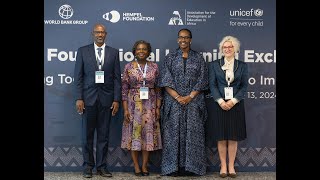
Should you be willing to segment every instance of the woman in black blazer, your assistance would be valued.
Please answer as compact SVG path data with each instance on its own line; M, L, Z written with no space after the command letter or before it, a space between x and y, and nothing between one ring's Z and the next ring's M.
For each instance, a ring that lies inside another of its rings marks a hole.
M225 36L219 44L219 48L222 58L209 63L209 84L212 97L210 100L214 101L213 105L213 109L208 109L207 137L207 139L217 141L218 152L221 164L220 169L220 177L224 177L228 176L232 177L236 177L236 173L234 167L234 163L237 150L237 142L246 139L245 111L244 102L248 84L248 69L246 63L237 59L235 55L240 50L240 43L237 38L230 36ZM227 155L229 161L227 165Z

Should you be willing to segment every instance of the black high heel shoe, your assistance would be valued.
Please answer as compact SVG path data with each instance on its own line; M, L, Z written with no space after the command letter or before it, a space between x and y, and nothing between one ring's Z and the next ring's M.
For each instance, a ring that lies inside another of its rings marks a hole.
M148 171L146 172L142 172L144 171L141 172L142 176L149 176L149 172Z
M142 176L142 172L141 171L139 172L135 172L135 169L134 172L135 176Z
M219 175L221 178L225 178L229 175L228 174L227 172L223 173L225 172L221 172L221 169Z
M174 171L176 172L173 172L167 175L169 176L176 177L180 176L180 175L179 171Z
M142 167L141 172L142 176L149 176L149 172L147 167L145 168ZM146 169L145 173L144 171L143 168L144 169Z
M222 178L224 178L228 176L228 174L226 173L221 173L218 175Z
M236 178L237 176L237 174L235 173L229 173L228 176L232 178Z
M232 178L236 178L237 176L236 171L235 173L235 169L233 169L234 171L230 173L230 168L229 171L228 176Z

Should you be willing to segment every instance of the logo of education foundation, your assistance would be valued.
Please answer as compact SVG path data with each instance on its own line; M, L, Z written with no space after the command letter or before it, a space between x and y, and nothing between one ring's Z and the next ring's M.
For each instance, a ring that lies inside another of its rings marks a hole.
M118 11L114 10L113 10L109 12L108 12L104 14L103 13L103 18L106 20L111 22L114 23L118 22L120 19L120 13Z
M174 16L170 18L168 25L184 25L180 15L179 11L174 11L173 14Z
M73 10L71 6L67 4L66 4L64 5L63 5L59 8L58 13L59 11L59 16L64 19L68 19L72 17L73 15Z

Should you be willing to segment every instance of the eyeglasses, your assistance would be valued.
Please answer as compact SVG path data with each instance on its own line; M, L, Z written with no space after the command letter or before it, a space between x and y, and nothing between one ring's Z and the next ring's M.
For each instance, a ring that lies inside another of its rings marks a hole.
M223 46L223 49L230 49L234 47L235 46Z
M190 36L178 36L178 39L183 39L187 40L191 38Z
M148 49L146 48L137 48L136 51L148 51Z
M106 32L104 31L93 31L94 34L106 34Z

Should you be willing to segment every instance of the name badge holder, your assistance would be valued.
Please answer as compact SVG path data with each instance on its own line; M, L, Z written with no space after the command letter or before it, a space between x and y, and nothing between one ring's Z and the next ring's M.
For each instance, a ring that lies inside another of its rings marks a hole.
M149 89L148 87L140 87L140 99L148 99L148 95Z
M95 83L104 83L104 71L101 71L102 67L102 55L100 58L98 55L97 60L98 58L99 66L98 64L99 71L95 71Z
M95 83L104 83L104 71L95 71Z
M233 98L233 87L229 87L230 86L230 82L231 80L228 73L227 74L228 78L227 76L228 87L227 87L224 88L225 96L225 100L228 100Z
M143 75L143 87L140 87L140 99L148 99L148 95L149 89L148 87L145 87L146 81L147 64L147 62L144 68L144 72L142 72L142 70L138 62L137 63L140 71Z

